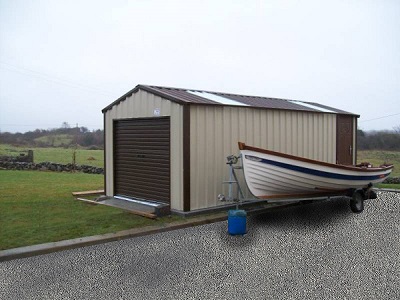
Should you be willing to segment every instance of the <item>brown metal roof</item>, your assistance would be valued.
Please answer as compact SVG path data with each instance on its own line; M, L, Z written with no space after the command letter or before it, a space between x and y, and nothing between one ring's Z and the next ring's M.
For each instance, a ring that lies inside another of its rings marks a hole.
M323 113L330 113L347 114L357 116L358 115L316 103L285 99L254 96L250 96L199 90L187 89L147 85L139 85L103 109L103 113L110 109L113 106L124 100L141 89L180 104L214 105L222 106L230 105L223 102L216 101L215 99L228 99L227 101L234 102L236 106L263 108L283 110L302 111Z

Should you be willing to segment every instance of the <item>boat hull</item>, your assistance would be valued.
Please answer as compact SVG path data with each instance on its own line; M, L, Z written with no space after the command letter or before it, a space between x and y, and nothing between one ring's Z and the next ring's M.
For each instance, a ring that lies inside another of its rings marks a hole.
M363 188L370 184L374 184L382 182L391 172L394 166L387 166L380 168L365 168L349 166L343 166L321 162L252 147L240 143L241 152L245 179L250 191L255 197L262 198L273 198L305 196L314 196L332 194L338 195L347 193L349 190Z

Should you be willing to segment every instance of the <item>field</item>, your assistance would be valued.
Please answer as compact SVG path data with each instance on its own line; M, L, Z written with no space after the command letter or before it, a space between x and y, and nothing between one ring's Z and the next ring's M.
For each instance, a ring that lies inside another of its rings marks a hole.
M113 232L143 226L161 224L179 219L178 217L167 217L153 220L131 214L119 209L98 205L91 205L76 200L71 196L73 191L103 189L103 176L83 173L66 173L31 171L14 171L0 170L0 250L24 246Z
M53 135L45 136L38 138L37 138L33 141L42 143L45 145L50 145L56 147L61 147L64 145L71 145L69 144L73 143L73 136L72 136L69 134L56 134L58 135Z
M358 151L357 156L357 163L366 162L368 162L374 165L374 166L378 166L384 163L392 164L394 165L394 169L390 177L400 177L400 152L394 151L367 150L369 151Z
M23 152L27 153L27 150L34 150L34 163L49 162L65 164L72 163L74 149L70 148L47 148L17 147L9 145L4 144L0 144L0 156L5 155L10 155L17 156ZM80 165L88 165L98 167L104 167L104 150L95 150L79 149L79 147L76 151L76 163Z

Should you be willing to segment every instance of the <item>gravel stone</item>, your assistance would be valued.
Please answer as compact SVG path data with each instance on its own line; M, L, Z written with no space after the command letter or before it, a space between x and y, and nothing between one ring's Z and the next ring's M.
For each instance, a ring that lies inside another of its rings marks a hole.
M400 193L378 192L378 199L366 202L364 213L354 214L350 211L348 200L339 199L292 207L247 218L248 233L243 236L231 236L227 234L227 222L222 222L61 252L0 263L0 299L7 299L400 299Z

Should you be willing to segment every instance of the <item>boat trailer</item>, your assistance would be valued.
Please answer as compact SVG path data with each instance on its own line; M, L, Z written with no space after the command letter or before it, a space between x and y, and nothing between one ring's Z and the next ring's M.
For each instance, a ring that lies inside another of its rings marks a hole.
M349 202L352 213L361 213L364 209L364 201L370 199L376 199L377 195L373 188L372 183L369 183L366 187L354 189L350 189L343 193L335 194L327 194L319 197L295 198L264 199L254 198L245 198L236 173L236 170L243 170L243 165L241 164L237 165L242 156L240 153L238 156L232 155L228 155L226 164L229 166L229 180L223 182L223 184L228 184L228 195L220 194L217 197L219 201L235 202L237 211L240 205L253 202L274 203L310 203L318 201L329 200L332 198L343 197L350 198ZM234 188L236 185L236 193L234 193Z

